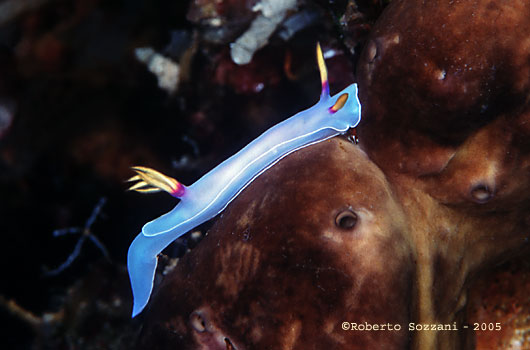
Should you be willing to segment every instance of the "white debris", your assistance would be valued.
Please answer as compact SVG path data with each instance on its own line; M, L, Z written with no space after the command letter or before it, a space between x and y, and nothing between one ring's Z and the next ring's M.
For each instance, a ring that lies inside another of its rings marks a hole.
M318 11L313 10L305 9L291 16L282 23L282 29L278 33L279 37L286 41L288 40L298 32L312 25L320 19L320 15Z
M179 65L170 59L158 53L149 47L144 48L137 48L135 51L136 58L141 62L146 64L149 71L156 75L158 82L158 86L170 94L174 93L177 88L180 76L180 70Z
M231 55L232 59L235 63L240 65L247 64L251 61L252 57L256 51L266 45L270 36L283 21L287 12L296 6L296 0L262 0L253 7L253 11L260 12L251 24L250 28L231 45Z
M176 266L177 266L179 259L180 258L171 258L166 265L163 270L162 275L166 276L167 275L172 271L173 271Z

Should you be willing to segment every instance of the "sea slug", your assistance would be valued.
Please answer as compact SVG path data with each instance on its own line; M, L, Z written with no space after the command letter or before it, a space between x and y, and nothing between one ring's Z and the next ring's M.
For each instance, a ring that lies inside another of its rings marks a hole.
M322 89L320 100L312 107L300 112L269 129L237 153L220 164L193 184L187 187L175 180L149 168L141 167L133 167L137 174L129 180L138 182L129 189L141 192L155 192L164 190L181 200L173 210L144 225L142 231L133 241L128 252L128 268L134 299L132 317L143 311L149 299L152 290L158 254L173 241L195 227L216 216L244 189L257 177L281 159L297 150L344 133L358 124L361 116L361 108L357 95L357 84L352 84L334 96L330 96L326 69L320 45L317 45L317 59L321 77Z

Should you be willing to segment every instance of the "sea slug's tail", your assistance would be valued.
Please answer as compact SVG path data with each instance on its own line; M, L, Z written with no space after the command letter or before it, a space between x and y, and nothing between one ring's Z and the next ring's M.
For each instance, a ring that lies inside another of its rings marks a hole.
M148 302L152 291L155 272L157 264L157 255L150 252L149 245L149 238L140 233L133 241L128 251L128 259L127 264L133 295L133 306L132 317L134 317L142 311Z

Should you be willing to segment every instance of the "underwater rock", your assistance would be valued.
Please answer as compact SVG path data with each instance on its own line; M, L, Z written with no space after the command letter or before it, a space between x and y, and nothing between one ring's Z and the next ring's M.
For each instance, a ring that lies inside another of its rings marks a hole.
M526 133L529 127L524 127L528 92L530 88L530 4L523 0L506 2L482 1L413 1L392 1L377 23L366 46L357 69L364 120L359 129L359 137L370 157L386 170L419 175L433 174L441 171L452 157L456 148L479 129L501 116L505 118L504 129L518 128L518 133Z
M502 266L497 271L486 278L476 282L470 289L468 307L469 323L478 329L475 334L476 340L476 349L502 350L507 349L530 349L530 261L522 257ZM502 329L491 332L492 328Z
M413 229L408 236L418 257L416 280L419 309L415 315L419 323L463 321L469 283L489 271L491 266L511 257L523 254L529 247L530 178L529 174L530 152L527 127L530 109L527 97L530 90L530 22L530 6L525 0L500 3L490 1L392 1L373 30L358 67L360 97L363 107L363 122L358 126L359 144L388 177ZM414 335L413 348L456 348L473 345L472 336L447 332L436 334L421 332Z
M335 138L294 153L281 161L256 180L229 206L199 246L183 257L175 269L163 282L150 305L140 348L219 349L340 349L407 348L410 336L405 328L411 313L413 264L411 249L403 233L408 231L405 219L382 173L356 146L342 138ZM368 331L347 330L351 325L342 322L401 325L401 330Z

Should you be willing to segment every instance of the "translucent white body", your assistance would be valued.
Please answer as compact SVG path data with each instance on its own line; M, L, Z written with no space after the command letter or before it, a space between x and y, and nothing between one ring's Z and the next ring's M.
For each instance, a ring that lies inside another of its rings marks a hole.
M360 123L361 109L357 94L357 85L353 84L330 98L326 86L318 103L312 107L297 114L269 129L237 153L223 162L186 189L180 201L173 210L144 225L142 232L133 240L128 253L128 267L134 298L133 317L143 310L149 299L152 290L154 276L157 264L157 255L173 241L187 232L217 215L247 186L257 177L281 159L294 151L325 140L345 132ZM348 93L346 103L336 111L330 110L340 96Z

